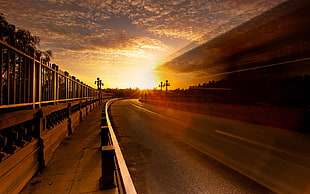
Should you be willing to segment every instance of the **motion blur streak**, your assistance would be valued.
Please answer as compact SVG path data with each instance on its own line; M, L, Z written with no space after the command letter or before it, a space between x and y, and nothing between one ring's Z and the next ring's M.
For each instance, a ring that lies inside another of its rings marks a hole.
M146 133L153 138L159 135L169 141L174 138L183 143L178 149L185 149L189 146L217 160L276 192L283 193L309 193L310 167L310 163L309 150L310 146L308 134L303 134L288 130L238 121L178 110L142 103L137 100L122 100L114 103L111 108L113 119L117 125L123 125L131 131L128 137L132 138L134 133L139 135L139 142L141 149L145 146L154 151L159 148L154 147L152 141L143 140L147 137L140 135ZM152 154L147 154L147 161L159 160L166 154L162 153L162 156L158 156L154 158ZM161 173L162 169L155 169L156 173ZM166 146L167 142L163 142L159 146ZM163 188L166 183L159 183Z

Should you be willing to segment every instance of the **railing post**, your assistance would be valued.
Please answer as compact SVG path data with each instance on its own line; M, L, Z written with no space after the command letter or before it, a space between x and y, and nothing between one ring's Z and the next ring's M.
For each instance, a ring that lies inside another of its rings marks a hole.
M86 106L85 107L86 111L86 115L90 114L89 113L88 104L89 101L87 97L85 102L84 102Z
M93 108L93 98L90 98L90 102L91 100L90 105L90 112L92 112Z
M68 103L68 117L67 115L68 119L68 133L69 135L72 134L72 126L71 111L71 103Z
M16 80L17 82L16 77L16 54L13 50L12 54L13 58L11 62L12 62L13 67L12 71L13 83L10 88L11 88L11 93L12 93L14 94L10 97L13 99L10 100L12 104L16 104ZM9 77L10 76L9 74L10 70L8 72ZM10 84L9 82L8 84Z
M105 116L104 109L103 112L101 114L101 126L107 126L107 121Z
M3 91L4 93L3 88L3 77L2 79L3 71L2 73L3 67L3 47L1 43L0 48L0 76L1 74L0 79L0 106L3 105L3 96L4 94Z
M65 82L65 98L67 103L69 101L67 100L69 97L68 93L69 95L69 79L68 81L69 74L66 70L64 73L65 74L64 78Z
M115 151L114 146L110 145L109 144L109 129L107 125L107 119L105 115L105 109L103 109L101 113L101 129L100 133L101 139L102 169L102 174L99 180L99 189L102 190L114 188L116 187L115 180L115 160L114 162L115 156Z
M107 119L105 113L105 108L102 109L104 110L102 110L100 119L101 121L101 129L100 133L101 139L101 146L105 146L109 145L109 129L107 123Z
M99 189L102 190L114 188L116 187L114 175L115 167L114 159L115 157L115 150L113 146L103 146L101 147L102 155L102 175L99 180Z
M108 126L101 126L100 137L101 135L101 146L105 146L109 145L109 130Z
M7 76L6 74L7 80L7 93L6 97L7 99L7 103L8 105L11 104L10 95L11 85L10 87L11 80L10 82L11 77L9 71L10 73L10 67L11 57L11 53L10 49L8 49L7 54L8 58L7 56L7 65L6 63L7 69Z
M38 94L38 99L39 105L38 103L38 108L41 108L42 96L42 71L41 56L38 64L38 88L37 87Z
M33 58L32 74L32 104L33 102L32 107L33 109L37 108L35 107L36 97L36 90L37 92L36 86L37 88L36 81L36 67L35 52Z
M80 101L79 103L79 107L80 121L84 120L83 119L82 106L82 101Z
M37 120L37 126L36 124L35 129L37 129L35 136L38 140L39 148L38 156L39 164L39 169L43 169L44 168L46 164L45 164L44 147L44 143L42 137L41 139L42 133L46 128L46 121L44 117L43 118L43 113L41 109L40 109L37 114L37 118L34 120Z
M58 66L56 64L52 64L53 72L53 95L54 105L58 104L58 97L59 91L58 93L59 89L58 76Z

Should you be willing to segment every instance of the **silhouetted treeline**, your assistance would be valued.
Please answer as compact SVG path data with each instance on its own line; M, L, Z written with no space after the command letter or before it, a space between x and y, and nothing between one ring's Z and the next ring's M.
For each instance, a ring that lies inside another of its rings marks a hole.
M198 85L194 86L190 86L189 89L210 88L231 88L231 84L230 84L229 80L225 79L223 79L218 81L212 80L214 81L210 81L207 83L201 83L203 84L199 83Z
M14 47L32 57L35 57L39 60L41 56L41 59L45 62L49 62L50 60L53 56L53 52L50 50L44 51L40 51L38 47L39 47L40 39L38 36L33 36L30 31L24 29L16 28L16 26L7 22L3 14L1 12L0 14L0 40L1 40L10 45Z
M224 79L217 81L211 81L207 83L198 84L198 85L189 87L188 95L193 96L196 98L202 98L206 101L221 102L230 103L253 104L262 104L284 106L306 106L310 105L309 101L310 97L310 75L303 75L305 76L283 77L284 78L276 77L256 77L243 79L239 77L240 78L234 78Z
M130 88L124 89L117 89L119 88L114 89L108 88L103 90L105 92L113 95L113 97L118 97L133 98L137 98L139 97L141 92L140 89L136 88L134 89Z
M285 106L290 107L308 107L310 104L310 75L303 75L305 76L281 77L266 77L262 76L258 77L246 77L238 76L217 80L210 81L206 83L200 83L194 86L191 86L187 89L177 89L167 92L156 90L144 94L143 98L150 98L158 100L176 100L185 101L206 102L229 103L240 104L263 105Z

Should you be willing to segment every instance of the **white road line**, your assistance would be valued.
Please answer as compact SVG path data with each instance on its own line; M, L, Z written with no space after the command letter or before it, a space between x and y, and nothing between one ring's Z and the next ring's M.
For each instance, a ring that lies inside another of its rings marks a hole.
M143 110L152 114L154 114L162 118L164 118L168 120L168 118L167 117L163 115L152 111L148 109L142 107L130 102L130 104L141 110Z

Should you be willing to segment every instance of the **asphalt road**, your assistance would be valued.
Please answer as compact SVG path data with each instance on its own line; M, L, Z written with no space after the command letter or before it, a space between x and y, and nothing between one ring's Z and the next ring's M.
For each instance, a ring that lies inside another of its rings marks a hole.
M110 109L113 124L125 159L138 193L271 193L273 192L259 184L264 185L276 192L285 193L310 193L310 146L309 135L298 133L291 131L263 126L227 119L166 108L142 103L137 100L121 100L113 103Z

